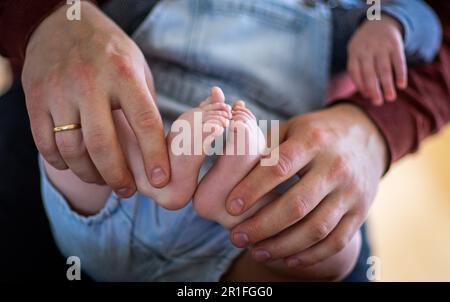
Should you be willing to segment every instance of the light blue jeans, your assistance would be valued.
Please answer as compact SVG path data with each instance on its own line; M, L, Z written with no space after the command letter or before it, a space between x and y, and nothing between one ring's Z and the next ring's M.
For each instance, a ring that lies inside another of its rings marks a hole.
M158 104L166 126L170 124L180 113L197 104L207 96L209 87L217 84L223 88L228 100L243 99L259 119L283 119L320 108L327 89L330 43L330 15L327 8L320 5L309 7L293 0L164 0L159 2L132 36L148 59L158 93ZM104 208L94 216L84 217L74 212L65 199L46 177L41 161L43 199L56 242L64 255L80 257L82 269L96 280L173 281L217 281L227 271L233 260L242 252L230 243L227 230L213 222L204 220L197 215L190 204L182 210L169 211L160 207L151 199L138 193L127 199L120 199L114 193L109 197ZM211 164L210 160L202 170L202 175Z

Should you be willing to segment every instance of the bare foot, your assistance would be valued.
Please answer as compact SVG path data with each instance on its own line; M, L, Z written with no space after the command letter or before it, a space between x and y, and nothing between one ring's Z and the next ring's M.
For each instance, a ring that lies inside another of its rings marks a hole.
M143 161L135 136L125 120L123 113L119 112L115 115L115 120L119 134L119 138L126 153L126 157L136 182L138 191L142 194L149 196L165 208L173 210L184 207L191 199L197 186L199 172L206 155L205 150L213 142L215 138L222 135L225 128L229 126L231 115L230 105L225 104L225 98L220 88L214 87L211 91L211 95L197 107L185 112L173 123L172 128L167 137L167 143L171 167L171 180L167 186L160 189L152 187L148 181L144 168Z
M228 195L231 191L252 169L259 161L266 145L264 135L258 126L255 117L249 109L245 107L244 101L238 101L233 105L232 112L233 116L230 125L230 131L226 143L224 154L220 156L198 185L193 201L194 207L200 216L206 219L213 220L221 224L227 228L231 228L248 217L252 215L261 207L272 199L270 196L263 198L258 204L241 216L233 216L229 215L225 207L225 201Z

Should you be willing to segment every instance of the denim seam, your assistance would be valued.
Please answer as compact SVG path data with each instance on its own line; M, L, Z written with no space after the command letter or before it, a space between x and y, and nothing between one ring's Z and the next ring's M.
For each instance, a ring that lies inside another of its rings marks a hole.
M212 3L210 8L212 13L220 14L224 16L232 15L238 13L241 15L245 15L259 19L265 23L274 27L292 31L301 31L308 21L306 20L311 17L304 10L308 9L307 7L303 6L299 3L294 7L284 3L272 2L269 4L265 2L263 6L256 2L248 2L234 1L221 2L216 2ZM292 10L298 6L299 10Z

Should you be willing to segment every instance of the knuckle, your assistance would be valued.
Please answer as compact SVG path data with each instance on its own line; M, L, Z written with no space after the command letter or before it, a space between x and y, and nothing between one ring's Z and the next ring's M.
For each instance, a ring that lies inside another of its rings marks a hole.
M81 157L85 150L84 145L80 144L77 140L70 138L67 138L63 139L57 139L57 143L60 154L66 159L70 160L72 159L76 159Z
M62 85L62 78L60 72L51 72L46 78L46 82L49 87L52 87L52 89L56 89L61 87Z
M301 219L307 215L308 211L308 203L303 197L297 196L294 200L292 204L291 212L294 218L297 220Z
M258 239L263 237L263 235L264 229L262 225L262 223L259 219L255 219L250 222L250 223L246 225L246 230L250 240L250 242L254 243L260 240Z
M54 156L52 157L45 158L48 163L56 169L59 170L64 170L68 169L68 168L64 162L58 158Z
M47 158L48 157L53 157L53 156L57 151L56 145L51 141L53 140L48 139L42 135L35 135L34 139L36 144L37 148L42 155Z
M399 43L400 41L396 38L398 37L387 36L386 39L386 43L385 48L386 50L390 50L394 51L400 49L400 45L403 43Z
M89 173L80 173L77 175L83 182L90 183L97 183L99 180L96 176Z
M115 189L118 189L129 186L129 181L127 173L122 169L116 169L112 171L106 181L109 185Z
M356 196L360 196L357 202L355 203L351 212L355 220L363 221L365 219L369 212L371 203L368 201L371 200L367 198L358 192L355 194L360 194Z
M332 250L335 254L343 250L347 245L349 241L346 237L341 236L339 237L334 239L332 245Z
M310 233L311 239L315 242L321 241L322 240L327 237L330 231L330 229L329 225L325 222L319 222L312 226L312 230Z
M32 83L28 83L27 85L23 84L27 102L27 107L32 108L40 109L42 105L43 97L43 89L44 85L40 82L36 81Z
M344 156L340 155L337 155L332 164L330 170L328 174L330 180L333 180L345 178L349 176L350 174L350 168L348 163Z
M136 125L139 129L150 129L155 128L155 127L160 125L160 120L158 116L151 110L143 110L145 111L138 112L135 117L135 121Z
M110 54L110 59L118 74L120 76L127 78L133 77L134 74L136 69L133 58L127 55L123 54L119 54L114 52Z
M58 170L63 170L67 169L67 167L63 160L61 160L57 153L51 153L45 154L41 152L42 156L44 157L48 164L49 164L53 167Z
M288 175L292 172L293 166L292 160L290 155L289 155L285 152L281 150L279 152L277 163L271 167L273 174L279 177L284 177Z
M352 179L345 183L345 191L347 191L343 194L344 198L343 197L343 202L348 204L350 201L354 200L356 203L354 207L355 210L359 210L359 207L360 203L365 202L365 200L370 200L370 198L369 197L361 186ZM361 202L356 202L356 201L360 201Z
M310 143L312 146L316 146L323 147L328 145L329 140L329 136L327 132L323 130L316 127L311 127L309 130L309 139Z
M86 131L85 142L87 147L90 152L94 154L102 154L109 151L110 149L110 143L106 134L100 127L96 127Z

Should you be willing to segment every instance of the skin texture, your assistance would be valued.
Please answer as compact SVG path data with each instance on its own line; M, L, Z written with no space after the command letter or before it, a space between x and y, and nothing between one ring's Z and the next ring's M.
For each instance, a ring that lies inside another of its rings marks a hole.
M374 105L382 105L384 99L387 101L395 101L397 97L396 86L400 89L406 89L407 85L407 66L405 57L402 33L402 25L395 19L387 15L382 15L382 19L378 21L365 21L356 32L353 36L348 46L348 64L347 69L359 91L366 97L370 98Z
M150 197L163 207L168 209L175 210L183 207L191 200L197 186L199 171L206 156L202 149L200 154L196 155L192 153L188 155L175 155L169 147L169 154L172 167L172 178L168 185L163 188L155 188L148 184L143 162L143 157L140 151L137 139L121 110L116 110L113 114L113 121L118 130L118 137L120 144L123 148L126 160L136 181L138 191L142 194ZM223 92L216 87L211 89L211 95L197 107L182 114L178 119L192 125L191 140L196 135L200 135L199 142L209 147L216 137L222 135L224 130L229 124L231 117L231 110L229 105L225 104ZM103 185L91 184L81 181L71 170L59 171L46 162L46 171L51 181L67 199L73 209L84 215L94 215L103 207L111 191L110 187ZM200 113L202 117L202 131L198 132L194 131L194 113ZM167 144L171 146L173 138L178 135L178 131L170 131L167 136Z
M82 0L81 10L82 22L67 21L65 6L59 8L43 21L31 36L27 47L22 79L33 136L39 151L52 166L59 170L70 169L84 182L101 184L106 182L119 196L126 197L132 195L136 189L136 185L128 167L118 141L112 114L113 109L122 109L138 140L140 149L145 158L145 168L148 180L154 187L161 187L168 183L170 175L169 163L161 118L155 103L155 96L151 74L145 59L141 52L132 40L92 4ZM53 127L72 123L82 123L82 131L67 131L54 134Z
M246 107L244 101L238 101L233 106L229 134L223 151L223 155L219 155L213 166L202 179L197 188L193 201L193 205L199 215L204 218L218 222L228 229L250 216L257 210L272 199L268 196L262 200L253 209L242 216L233 216L228 214L225 207L225 199L238 182L249 173L254 166L258 164L266 145L266 143L264 135L258 126L256 119L252 112ZM250 146L254 147L251 153ZM238 151L244 151L239 154Z
M142 194L150 197L159 203L164 208L175 210L184 207L192 198L197 186L200 169L206 156L205 152L205 148L201 148L200 154L195 154L194 143L196 141L202 144L202 146L210 146L213 140L217 137L222 135L226 127L228 127L231 117L231 110L230 106L224 103L225 98L220 88L215 87L211 89L211 95L197 107L190 110L182 114L178 119L191 125L190 132L172 128L167 137L167 144L169 147L169 155L172 174L171 181L163 188L154 188L148 182L146 177L141 153L136 138L122 113L118 112L115 116L115 122L119 131L119 139L126 153L126 157L137 185L138 191ZM190 154L186 155L184 154L176 155L171 148L174 138L185 134L189 135L191 143ZM196 125L194 121L195 115L201 113L202 121L200 132L195 130Z
M221 155L199 185L194 198L194 206L198 213L205 218L216 221L229 228L243 221L260 209L277 200L280 194L270 192L260 199L254 207L244 215L235 217L228 214L225 208L225 199L234 186L258 163L265 146L265 140L253 114L246 108L244 102L239 101L234 104L232 111L224 102L224 96L219 88L213 88L209 97L197 107L182 114L178 120L187 121L191 126L190 138L200 134L200 143L210 145L215 137L220 136L230 123L230 132L237 136L229 135L225 147L226 154ZM119 131L119 140L125 151L125 156L137 184L140 193L151 197L165 208L174 209L182 207L191 199L197 185L198 174L205 157L204 153L197 155L176 155L169 149L172 172L171 182L164 189L157 189L147 185L143 163L136 139L122 112L118 110L114 114L114 121ZM267 281L340 280L351 271L357 258L361 244L360 234L356 232L347 245L334 255L306 268L300 267L288 267L280 260L262 262L261 259L252 259L250 251L245 251L233 264L223 279L228 280ZM72 208L81 214L92 215L98 212L103 206L111 190L106 186L84 183L70 171L58 171L46 163L47 174L52 182L68 200ZM205 131L197 133L194 128L194 113L201 113L203 117L203 126L209 124L215 127L215 132ZM177 133L171 131L167 136L167 142L170 147ZM249 154L252 143L257 145L256 154ZM241 143L244 147L242 155L235 155ZM305 238L311 238L308 233Z
M338 253L346 248L366 218L380 179L386 167L386 146L378 130L364 113L352 105L342 104L328 109L294 118L284 125L281 130L281 143L278 150L280 158L277 165L270 167L256 166L232 191L227 198L226 207L229 213L236 216L241 215L251 208L262 197L296 173L302 178L280 197L263 208L252 217L232 228L230 240L238 247L250 247L253 258L257 261L264 262L282 259L288 267L307 267L318 263Z
M351 271L354 267L360 251L361 243L361 237L360 232L357 232L350 242L341 251L326 259L313 265L302 267L300 266L289 268L280 260L263 263L256 261L249 250L245 250L234 262L226 273L222 277L222 281L241 282L287 282L310 281L339 281L345 278Z
M168 155L160 117L156 107L151 74L139 49L124 33L95 7L82 1L82 22L67 22L64 9L57 10L42 22L30 38L22 77L33 134L38 149L48 162L47 171L55 180L71 173L72 180L67 180L75 189L78 184L95 183L88 185L107 195L106 187L95 184L104 182L121 196L128 196L135 191L136 185L118 140L112 110L121 108L137 139L145 162L145 172L152 185L159 188L167 184L170 176ZM301 180L287 192L262 208L252 217L233 227L230 238L238 246L251 246L245 257L262 262L282 259L293 268L311 266L338 254L349 246L367 214L386 164L386 144L375 126L362 111L351 105L338 105L332 108L294 118L281 127L280 163L273 167L256 166L230 193L226 201L226 210L233 216L241 216L277 185L295 174L302 176ZM52 134L52 128L56 125L82 122L82 130ZM82 213L97 212L103 205L86 197L86 203L74 208ZM89 208L94 203L97 209ZM260 256L269 254L269 258Z

